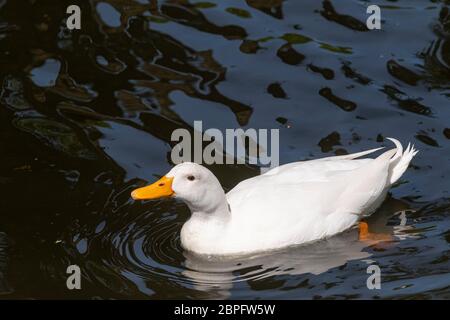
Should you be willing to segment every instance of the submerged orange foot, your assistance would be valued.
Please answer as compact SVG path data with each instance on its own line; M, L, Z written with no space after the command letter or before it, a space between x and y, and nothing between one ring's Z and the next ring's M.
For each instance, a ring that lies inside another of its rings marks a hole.
M393 234L381 233L372 233L369 231L369 227L367 222L362 221L360 222L359 223L359 240L361 241L365 241L371 243L378 243L384 241L391 241L395 238L391 235Z

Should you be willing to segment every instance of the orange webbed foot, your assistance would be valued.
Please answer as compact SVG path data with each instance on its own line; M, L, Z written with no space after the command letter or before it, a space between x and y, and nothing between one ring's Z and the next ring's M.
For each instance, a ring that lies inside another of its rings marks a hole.
M363 221L359 222L359 240L362 241L367 242L370 244L378 244L376 243L387 241L385 242L393 241L394 237L390 234L384 233L373 233L369 231L369 226L367 222Z

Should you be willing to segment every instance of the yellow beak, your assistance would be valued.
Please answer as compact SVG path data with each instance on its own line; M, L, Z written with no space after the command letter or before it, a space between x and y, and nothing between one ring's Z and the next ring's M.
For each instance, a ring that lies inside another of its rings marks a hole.
M171 196L175 193L172 189L172 185L173 177L168 177L164 176L159 180L152 184L132 191L131 196L134 200L146 200L155 199L163 197L167 197Z

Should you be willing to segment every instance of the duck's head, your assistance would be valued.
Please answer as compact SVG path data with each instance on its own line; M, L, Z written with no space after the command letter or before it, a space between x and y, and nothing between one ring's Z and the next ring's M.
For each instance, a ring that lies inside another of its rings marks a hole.
M173 168L164 176L161 179L150 185L135 190L130 194L134 200L142 200L157 199L167 197L175 197L181 199L188 205L192 212L200 212L207 213L216 210L218 206L222 204L225 198L225 194L219 182L212 172L206 168L198 164L189 162L185 162L177 165Z

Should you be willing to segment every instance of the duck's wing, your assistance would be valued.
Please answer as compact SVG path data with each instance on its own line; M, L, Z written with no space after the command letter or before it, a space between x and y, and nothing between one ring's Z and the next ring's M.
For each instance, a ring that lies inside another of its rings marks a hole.
M333 161L317 161L305 162L303 168L297 165L287 170L281 170L249 179L242 182L227 194L227 199L230 205L232 218L232 231L237 234L246 234L250 237L257 238L268 246L281 246L289 244L307 242L336 234L347 229L356 223L362 216L370 214L381 204L394 178L403 172L415 152L414 148L408 148L404 153L399 147L384 153L375 159L363 159L359 160L337 159ZM309 166L310 171L304 171Z
M362 167L375 160L370 158L360 159L356 159L383 149L385 147L381 147L347 155L329 157L306 161L295 162L287 164L274 168L259 176L243 181L234 188L237 190L253 186L262 182L270 182L266 178L270 176L286 181L292 182L294 181L299 183L304 182L323 181L327 181L331 176L340 172L354 170ZM418 152L410 143L404 152L402 146L398 140L391 138L386 138L396 145L395 154L390 161L389 172L390 185L396 182L405 171L412 159Z
M349 213L359 216L368 214L384 200L385 192L391 186L389 178L390 174L391 159L395 155L397 150L393 149L384 153L369 163L349 172L344 173L341 177L335 177L344 182L345 186L337 199L336 206L334 214L345 214Z
M287 164L274 168L267 172L259 176L256 176L242 181L231 190L229 194L235 194L240 192L244 192L257 186L263 186L271 185L281 187L285 184L291 185L295 184L299 185L303 183L320 182L327 182L330 178L330 177L339 172L353 170L373 161L373 159L360 159L356 160L340 159L336 159L332 161L325 161L321 160L301 161Z
M288 173L295 176L298 179L304 179L311 180L311 178L318 178L323 175L328 175L329 172L344 170L352 170L365 164L373 160L374 159L363 159L353 160L375 152L384 148L385 147L381 147L365 151L346 155L328 157L305 161L300 161L287 164L274 168L264 173L262 176L277 175Z
M292 230L297 225L305 225L315 228L314 223L323 224L326 219L333 220L334 227L345 229L341 224L347 224L349 219L354 223L359 218L354 216L365 213L365 209L380 198L388 185L390 159L396 153L395 149L384 153L376 159L368 159L353 169L339 170L333 165L334 170L329 170L329 163L323 161L314 165L316 173L322 172L322 174L311 175L306 178L293 173L290 175L284 171L280 174L264 175L247 180L237 186L227 194L233 217L243 225L253 225L257 228L280 227L280 229ZM335 217L351 216L353 218L340 221Z
M360 152L351 154L337 156L333 156L317 159L316 160L316 161L327 160L352 160L375 152L381 150L385 148L383 147L378 147L380 148L376 148Z

